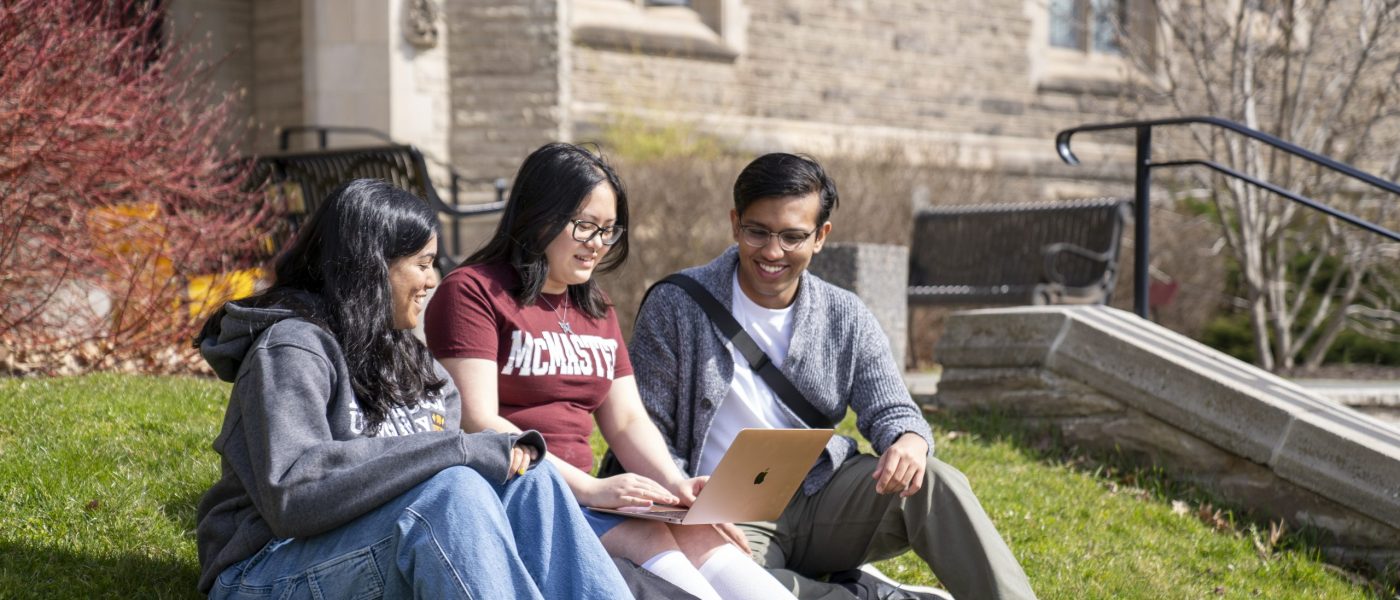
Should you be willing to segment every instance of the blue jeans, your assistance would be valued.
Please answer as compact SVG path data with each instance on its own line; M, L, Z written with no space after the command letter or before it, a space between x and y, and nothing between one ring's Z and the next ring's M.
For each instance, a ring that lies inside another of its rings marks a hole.
M253 556L222 572L209 595L211 599L277 598L465 598L488 599L525 598L632 598L625 583L580 511L579 505L554 467L543 463L505 485L491 483L469 467L453 467L442 471L392 501L332 531L306 538L274 540Z

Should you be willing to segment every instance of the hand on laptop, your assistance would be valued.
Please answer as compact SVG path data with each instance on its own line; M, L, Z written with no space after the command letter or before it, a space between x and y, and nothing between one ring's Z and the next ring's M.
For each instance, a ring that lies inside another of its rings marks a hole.
M584 490L576 490L579 501L586 506L606 508L619 508L629 506L648 506L653 503L676 504L681 500L653 480L643 476L630 473L625 473L602 479L594 479L586 485Z
M679 481L674 487L676 495L680 497L682 506L691 506L709 480L709 476L701 476ZM721 536L736 546L746 555L751 553L747 538L735 525L728 523L722 523L713 525Z
M680 500L679 504L683 506L691 506L709 479L708 475L679 480L671 484L672 491Z
M907 432L902 435L881 455L878 466L872 477L877 480L876 493L883 494L901 492L902 497L911 496L922 487L924 472L927 466L926 457L929 449L926 441L917 434Z

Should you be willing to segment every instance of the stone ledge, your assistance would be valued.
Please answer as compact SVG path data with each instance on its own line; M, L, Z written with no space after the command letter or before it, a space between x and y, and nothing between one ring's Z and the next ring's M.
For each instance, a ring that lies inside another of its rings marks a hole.
M938 354L943 365L953 364L966 367L1044 366L1053 345L1070 322L1067 315L1061 316L1034 314L1023 315L1003 309L985 309L954 313L967 318L950 318L940 339L957 340L957 344L939 343Z
M1400 430L1314 394L1294 384L1123 311L1102 307L1017 307L958 312L950 317L938 349L944 370L936 403L953 410L974 406L1005 407L1035 421L1048 419L1070 438L1143 456L1251 508L1328 530L1352 550L1382 556L1400 548Z
M1129 313L1091 307L1090 311L1076 312L1061 342L1048 358L1045 366L1083 382L1153 416L1258 463L1266 463L1282 440L1291 416L1287 403L1270 395L1250 393L1250 380L1266 373ZM1230 367L1230 361L1249 368L1257 374Z
M597 48L731 62L739 56L739 50L733 47L715 31L705 24L694 11L686 7L648 7L644 9L624 2L607 2L587 1L575 3L571 26L573 40L579 44Z
M940 380L937 402L942 407L954 410L977 407L1011 410L1025 416L1082 416L1122 411L1121 405L1097 392L1092 388L1041 369L1031 368L988 368L984 369L962 369L949 373ZM993 385L1000 391L994 398L989 398L983 391Z

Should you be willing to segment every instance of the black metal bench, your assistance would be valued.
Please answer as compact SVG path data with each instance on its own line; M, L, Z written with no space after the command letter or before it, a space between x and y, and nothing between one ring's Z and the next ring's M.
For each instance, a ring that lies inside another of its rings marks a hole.
M910 304L1088 304L1109 302L1116 278L1121 235L1131 202L1119 198L1047 204L984 205L936 208L917 212L911 241L908 298Z
M501 211L505 204L498 185L498 201L464 206L444 202L432 182L423 155L414 146L387 144L379 146L327 149L273 154L256 157L251 182L255 185L267 184L266 191L286 216L287 229L274 233L274 243L280 246L329 192L348 181L359 178L381 179L406 190L423 199L449 220L445 228L450 232L451 242L450 247L446 236L439 237L438 268L444 274L455 265L453 257L460 254L461 243L457 219L477 216Z

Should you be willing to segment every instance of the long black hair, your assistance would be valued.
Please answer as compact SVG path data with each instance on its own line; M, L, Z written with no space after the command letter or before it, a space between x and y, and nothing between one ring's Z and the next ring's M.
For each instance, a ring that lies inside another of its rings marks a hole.
M516 175L507 206L491 239L485 246L467 258L463 264L502 263L511 265L520 277L520 287L511 292L522 305L532 305L537 301L548 275L546 247L568 225L595 187L604 183L610 185L616 197L616 225L625 228L628 224L628 206L626 192L618 176L601 155L576 145L556 142L540 147L526 158ZM586 283L568 286L567 292L572 303L592 317L599 318L605 315L609 304L594 279L590 278ZM598 263L595 273L606 273L621 267L628 254L628 240L625 234Z
M447 382L435 373L430 352L410 331L393 328L393 304L388 275L390 261L419 252L439 230L437 215L423 199L380 180L360 179L349 182L330 193L300 229L292 246L277 256L273 286L259 296L237 301L242 306L288 308L332 334L340 345L350 373L352 386L371 435L378 430L393 406L415 407L422 396L439 392ZM224 314L221 309L212 316L200 338L206 337Z

